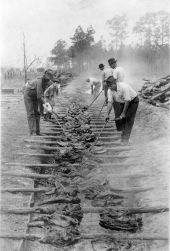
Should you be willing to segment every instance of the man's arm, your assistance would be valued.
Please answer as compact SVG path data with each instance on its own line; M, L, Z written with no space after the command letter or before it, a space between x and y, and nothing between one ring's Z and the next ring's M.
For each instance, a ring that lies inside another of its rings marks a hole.
M42 86L42 80L38 80L40 81L37 81L37 98L40 102L45 103L44 98L44 94Z
M91 94L93 94L93 85L91 85Z
M109 101L107 107L107 114L108 118L112 109L112 105L113 103Z
M131 98L130 96L130 92L128 86L124 86L123 94L125 102L122 114L119 116L123 118L126 117L127 110L129 106Z
M102 73L102 85L103 91L105 88L105 75L103 71Z
M129 106L130 101L125 101L125 102L122 114L119 116L123 118L126 117L126 113Z
M112 93L111 92L109 88L108 93L108 98L107 111L107 115L105 121L107 122L109 120L109 116L112 109L113 99Z

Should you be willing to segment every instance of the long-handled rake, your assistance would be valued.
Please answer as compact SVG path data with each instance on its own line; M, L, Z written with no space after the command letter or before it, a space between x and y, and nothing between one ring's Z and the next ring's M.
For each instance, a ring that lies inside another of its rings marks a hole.
M99 93L90 104L90 106L89 104L87 109L89 109L92 105L97 99L99 97L103 90L102 89Z
M48 103L49 104L44 105L46 104L43 105L46 110L50 113L54 115L56 120L62 131L65 137L69 139L70 141L70 139L66 134L65 130L64 129L59 121L58 117L59 119L59 117L57 113L53 111L53 110L50 104Z
M99 139L101 135L101 134L103 131L108 121L105 121L104 125L103 126L96 139L92 145L90 146L89 151L92 150L93 147L95 146Z
M97 120L99 118L104 106L105 106L106 100L105 100L98 115Z

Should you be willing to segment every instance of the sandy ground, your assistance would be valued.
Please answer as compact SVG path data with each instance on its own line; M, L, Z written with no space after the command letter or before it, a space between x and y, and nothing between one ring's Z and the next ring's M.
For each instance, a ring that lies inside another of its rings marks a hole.
M22 94L16 91L17 95L19 95L20 99L19 103L12 103L12 96L11 99L10 108L6 110L2 110L1 115L1 188L12 187L33 187L34 185L33 180L30 179L6 176L2 175L2 172L7 171L12 171L28 173L32 171L19 165L15 166L6 166L5 163L25 163L25 160L28 164L31 161L26 158L19 155L21 152L28 151L25 146L24 139L28 137L28 129L25 109ZM25 233L29 216L11 215L1 215L0 222L1 233L7 233L11 232L16 233ZM29 193L27 194L17 193L15 194L5 193L1 195L1 207L9 208L10 207L28 207L30 204L30 199L31 197ZM4 251L5 250L7 251L18 250L21 241L4 240L0 239L0 250ZM15 82L13 86L21 88L22 83L18 81L18 86ZM11 83L8 83L10 87Z
M133 153L134 157L127 160L131 163L135 163L135 167L118 170L103 170L103 172L109 180L111 184L123 187L131 187L135 186L142 187L150 187L154 189L147 192L136 194L133 198L133 206L168 206L169 188L169 172L168 168L170 161L169 153L170 147L169 140L170 142L169 131L170 126L169 115L169 111L165 109L151 106L141 101L137 114L136 119L131 138L131 144L134 148ZM28 132L25 110L23 102L22 100L18 105L14 106L8 111L2 114L2 163L1 170L7 170L7 169L4 164L6 162L27 162L31 160L15 155L19 152L27 151L24 144L23 139L27 138ZM144 222L143 233L156 233L162 235L167 235L168 229L168 213L162 213L160 214L147 214L144 218ZM27 217L5 216L1 220L1 225L3 223L2 232L10 231L21 232L25 231L26 225ZM23 206L28 206L30 196L21 194L11 195L7 193L3 195L1 205L22 207ZM1 181L1 185L6 187L21 186L33 186L32 180L26 179L16 179L8 177L2 177ZM146 245L143 250L160 251L164 251L168 250L167 242L154 242L151 244ZM1 250L16 250L20 242L12 241L5 241L1 246ZM77 245L77 248L71 250L93 250L90 244L86 242ZM67 89L67 93L74 93L79 83L83 79L74 80L74 88L70 84ZM114 175L115 173L119 174L120 173L128 174L130 177L125 180L119 179L115 180ZM136 173L147 174L144 178L132 179L130 175ZM96 251L108 249L103 248L96 246ZM14 169L20 171L22 167L18 167ZM29 170L25 168L24 172L29 172ZM13 170L9 166L8 170ZM58 249L50 249L53 250L60 250ZM88 226L86 230L88 232Z

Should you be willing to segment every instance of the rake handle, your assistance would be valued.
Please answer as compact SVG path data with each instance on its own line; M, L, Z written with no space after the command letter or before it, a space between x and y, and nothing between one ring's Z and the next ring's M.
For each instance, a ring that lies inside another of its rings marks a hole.
M95 102L102 92L103 91L102 89L99 93L90 104L87 109L89 109L94 102Z

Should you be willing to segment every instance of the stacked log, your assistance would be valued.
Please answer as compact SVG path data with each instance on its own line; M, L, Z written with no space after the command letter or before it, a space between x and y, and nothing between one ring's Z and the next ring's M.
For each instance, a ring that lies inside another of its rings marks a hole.
M155 81L151 81L147 79L144 79L145 82L140 91L141 96L145 99L148 103L158 107L162 107L165 108L170 109L170 75L165 76Z

